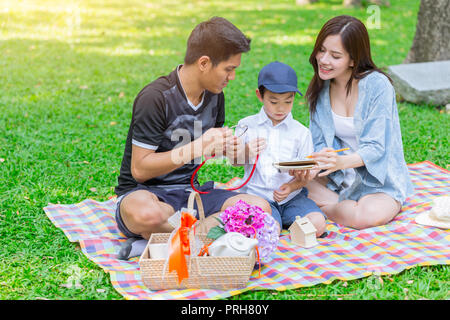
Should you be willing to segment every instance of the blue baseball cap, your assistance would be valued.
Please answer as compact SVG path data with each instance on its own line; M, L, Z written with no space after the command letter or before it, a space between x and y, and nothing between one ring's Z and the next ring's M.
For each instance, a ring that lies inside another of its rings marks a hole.
M297 89L297 77L296 73L294 69L288 65L277 61L275 61L268 64L261 69L258 76L258 87L263 86L269 90L275 93L296 92L303 96L301 92Z

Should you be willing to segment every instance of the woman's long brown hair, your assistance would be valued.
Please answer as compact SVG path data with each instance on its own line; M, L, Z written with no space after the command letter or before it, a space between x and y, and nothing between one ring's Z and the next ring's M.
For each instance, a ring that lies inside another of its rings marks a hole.
M354 62L354 66L352 70L351 76L346 86L347 91L347 95L350 94L353 79L362 79L373 71L377 71L383 74L392 82L389 76L379 69L376 66L372 60L371 56L369 36L366 28L361 21L354 17L346 15L342 15L333 18L326 22L318 34L313 51L310 56L309 61L313 67L314 71L314 75L309 85L305 95L308 103L311 115L315 112L318 98L321 91L324 85L324 81L319 78L318 71L318 66L316 56L326 38L331 35L335 35L340 34L343 46L348 53L350 57Z

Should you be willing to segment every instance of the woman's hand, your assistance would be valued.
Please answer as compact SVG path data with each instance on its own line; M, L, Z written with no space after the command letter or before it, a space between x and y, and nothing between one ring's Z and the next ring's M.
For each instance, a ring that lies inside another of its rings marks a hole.
M318 162L318 165L313 167L314 170L327 170L317 175L320 177L325 176L331 173L340 170L345 169L344 165L345 163L343 156L338 155L332 148L325 148L320 151L312 153L310 157L314 160Z

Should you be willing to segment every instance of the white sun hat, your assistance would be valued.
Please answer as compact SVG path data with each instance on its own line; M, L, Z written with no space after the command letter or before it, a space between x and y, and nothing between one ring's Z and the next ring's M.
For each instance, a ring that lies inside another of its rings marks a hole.
M432 204L432 208L428 211L421 214L416 217L415 221L420 224L437 227L444 229L450 229L450 196L440 196L434 200Z

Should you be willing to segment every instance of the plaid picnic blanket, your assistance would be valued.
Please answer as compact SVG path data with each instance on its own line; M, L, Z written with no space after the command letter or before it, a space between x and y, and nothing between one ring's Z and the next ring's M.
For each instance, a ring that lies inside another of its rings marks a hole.
M110 274L111 283L119 293L127 299L219 299L242 293L248 290L286 290L323 283L327 284L336 279L349 280L365 277L371 275L395 274L418 265L450 264L450 231L416 224L414 220L417 214L430 209L432 200L436 197L450 192L450 172L430 162L426 161L408 166L416 191L415 195L407 201L399 215L387 225L360 230L350 229L329 221L327 227L328 237L318 240L320 245L307 249L291 244L288 231L283 231L276 251L272 254L271 259L262 266L260 278L256 269L253 273L246 287L230 291L203 289L168 290L152 291L144 286L141 280L137 257L127 261L118 260L116 256L125 237L118 230L114 219L115 199L99 202L88 199L79 203L66 205L50 204L43 209L55 226L61 229L71 242L79 242L82 252L89 258ZM237 177L224 184L217 184L221 188L239 183Z

